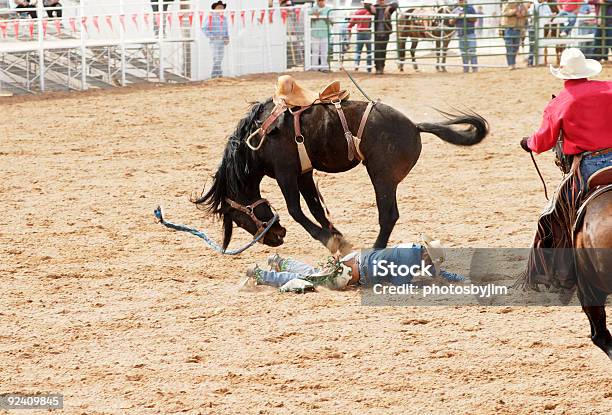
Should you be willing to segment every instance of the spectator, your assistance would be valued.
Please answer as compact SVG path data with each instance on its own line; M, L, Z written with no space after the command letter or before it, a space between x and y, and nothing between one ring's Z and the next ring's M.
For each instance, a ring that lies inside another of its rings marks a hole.
M54 17L62 19L62 5L60 4L60 0L43 0L43 4L46 10L46 12L49 18L53 18Z
M589 57L601 61L608 61L608 55L611 48L612 50L612 0L590 0L589 3L595 5L595 13L599 20L594 36L595 47Z
M459 17L449 20L449 24L455 25L457 34L459 41L459 46L461 53L463 65L463 72L468 73L471 66L473 73L478 71L477 65L475 24L476 24L478 18L474 16L477 13L473 6L469 5L466 0L458 0L458 7L453 10L453 14L459 15ZM467 15L472 15L472 17L467 17Z
M159 11L159 4L161 1L162 5L162 8L163 12L166 12L171 2L175 1L173 0L150 0L152 9L155 14Z
M516 69L516 57L518 52L523 31L526 25L527 19L527 8L523 2L507 2L502 9L502 20L501 25L503 29L503 34L506 50L506 56L508 67L512 70Z
M535 45L536 35L539 36L535 31L536 23L538 27L542 28L549 23L553 13L546 0L533 0L530 7L528 35L529 39L529 49L528 66L535 66L539 62L535 62ZM536 22L536 12L538 21Z
M35 20L37 17L37 13L36 9L37 5L37 0L15 0L15 4L16 4L15 8L18 9L31 9L31 10L20 12L18 10L18 15L22 18L26 18L28 15Z
M568 20L563 30L561 31L560 36L567 36L571 31L576 22L577 18L577 14L581 4L575 4L577 0L558 0L560 9L561 9L557 15L557 17L567 17Z
M398 9L398 4L394 2L387 4L386 0L376 0L376 4L369 7L370 12L374 15L374 53L376 72L377 75L382 75L384 71L387 49L387 44L392 30L391 15Z
M364 47L366 48L367 71L371 73L372 63L371 28L371 17L372 15L370 11L371 1L362 1L363 7L352 15L348 28L350 32L354 26L356 29L356 38L355 71L359 70L361 58L361 54Z
M220 0L213 3L211 7L213 11L212 15L205 25L204 32L209 39L213 55L213 64L211 78L217 78L222 76L222 63L224 55L225 47L229 42L229 37L227 19L222 18L221 14L227 5Z
M311 50L312 62L312 66L325 73L328 69L328 45L329 29L327 16L331 9L326 5L326 0L317 0L317 4L311 8L311 14L313 17L311 26L312 36L311 42L312 46Z

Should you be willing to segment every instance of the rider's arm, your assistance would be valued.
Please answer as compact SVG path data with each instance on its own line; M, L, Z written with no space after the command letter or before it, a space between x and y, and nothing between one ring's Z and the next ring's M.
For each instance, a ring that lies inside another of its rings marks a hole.
M531 136L528 141L528 145L531 150L536 153L540 153L552 149L556 143L561 129L561 118L553 115L551 111L547 108L544 113L540 129Z

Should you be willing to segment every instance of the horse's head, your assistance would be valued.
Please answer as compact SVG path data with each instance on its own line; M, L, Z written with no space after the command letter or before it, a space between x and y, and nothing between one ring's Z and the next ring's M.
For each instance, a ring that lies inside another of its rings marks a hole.
M431 22L431 26L436 28L440 30L445 30L454 29L454 25L450 23L453 18L452 14L453 12L452 7L444 5L446 6L441 6L437 8L435 12L435 16Z
M247 147L245 140L252 132L256 130L267 115L269 109L273 107L273 101L269 100L263 103L257 103L252 106L246 117L241 120L233 134L229 137L220 166L215 174L212 187L199 198L192 201L197 205L222 218L224 233L223 248L227 248L231 240L234 224L255 236L263 232L275 215L269 202L261 197L259 186L264 175L262 162L254 151ZM280 221L276 220L260 241L267 245L275 247L282 245L287 230L280 225Z
M225 249L231 240L234 222L239 227L244 229L255 237L259 236L267 228L269 224L275 217L276 213L268 201L264 198L260 198L247 202L240 202L226 198L223 209L224 242L223 243ZM266 245L276 247L283 244L286 233L286 229L282 226L277 218L276 222L272 225L261 240ZM239 200L244 198L238 197ZM251 199L247 197L245 200Z

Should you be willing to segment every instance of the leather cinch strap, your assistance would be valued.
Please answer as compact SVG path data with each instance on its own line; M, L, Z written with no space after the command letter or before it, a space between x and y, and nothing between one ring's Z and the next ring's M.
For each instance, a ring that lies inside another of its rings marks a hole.
M290 111L294 118L294 127L295 141L297 146L301 169L302 174L312 170L312 164L310 159L307 153L304 143L304 137L301 132L300 117L302 112L310 108L312 106L307 106L295 111Z
M344 131L344 135L347 142L348 154L348 158L350 161L354 160L356 152L353 134L350 130L347 123L346 118L341 106L341 100L332 102L336 109L342 125Z

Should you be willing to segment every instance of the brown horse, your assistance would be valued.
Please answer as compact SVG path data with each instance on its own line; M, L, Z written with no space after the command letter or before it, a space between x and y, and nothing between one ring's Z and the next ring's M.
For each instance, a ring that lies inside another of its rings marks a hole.
M440 72L447 72L445 65L448 47L455 30L449 23L450 18L439 15L447 15L451 13L451 8L447 6L435 7L430 10L422 8L418 9L412 8L407 10L399 16L397 28L398 50L399 58L400 62L398 66L400 71L403 71L406 48L406 39L411 38L410 53L414 69L418 72L418 67L416 63L415 52L420 39L435 41L436 61L436 70Z
M591 338L594 344L600 348L612 359L612 337L606 326L605 304L608 295L612 293L612 190L595 197L587 206L581 226L577 232L575 245L576 249L575 261L576 265L578 294L583 310L589 319L591 330Z

